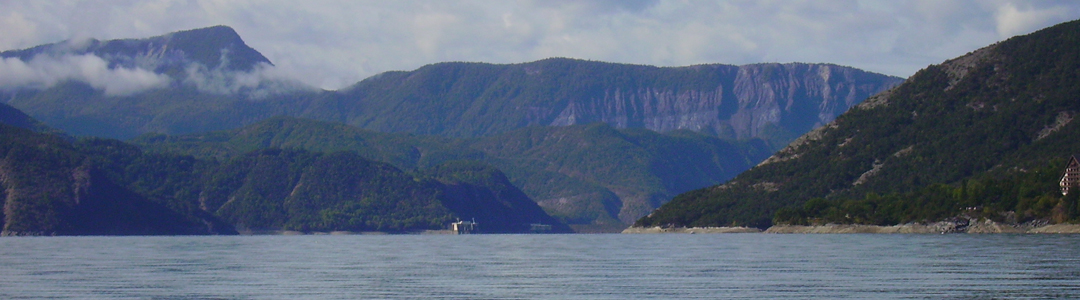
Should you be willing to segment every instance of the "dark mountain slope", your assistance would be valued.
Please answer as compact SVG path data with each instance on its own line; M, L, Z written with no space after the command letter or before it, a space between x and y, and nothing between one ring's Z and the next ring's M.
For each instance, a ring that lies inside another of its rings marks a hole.
M19 110L6 104L0 103L0 123L26 129L37 132L52 132L54 130Z
M519 187L549 213L570 224L609 224L613 227L632 221L679 192L724 181L769 155L763 143L734 144L712 137L687 131L662 134L640 129L615 129L603 124L556 127L533 127L486 138L466 140L432 136L379 133L339 124L293 118L277 117L232 131L179 136L145 135L132 141L151 151L179 153L226 160L246 152L269 147L308 149L312 151L353 151L368 159L386 161L406 170L431 168L447 161L467 159L483 161L504 171L509 180Z
M178 202L166 195L170 185L158 185L150 182L121 184L123 179L110 175L110 169L124 166L104 164L108 160L140 160L147 164L163 165L177 162L176 157L132 157L130 151L138 149L116 148L93 141L74 143L58 136L38 133L0 123L0 184L3 188L0 199L3 203L3 235L144 234L192 234L231 233L231 226L222 224L214 217L189 210L176 209ZM146 173L132 171L128 179L147 180ZM164 189L145 193L137 192L141 186ZM108 153L112 155L97 156L89 152ZM164 173L176 169L157 168Z
M65 138L0 124L0 204L4 207L0 219L4 235L133 235L236 234L237 230L362 231L399 232L443 228L455 219L475 219L483 224L481 232L510 233L528 232L530 222L552 225L555 232L571 232L567 226L548 215L512 184L497 169L468 163L457 163L434 167L429 174L419 177L401 171L387 164L368 160L352 152L318 153L299 150L266 149L243 154L221 163L180 155L146 153L134 146L115 140L91 139L72 142Z
M236 234L235 226L242 229L319 231L350 230L407 231L427 229L441 229L455 218L473 218L484 224L482 232L529 232L528 223L542 223L554 226L554 232L570 232L569 228L546 214L497 170L486 166L460 162L434 168L426 177L415 177L387 164L365 159L351 152L319 153L300 150L265 149L238 153L222 161L197 159L191 156L145 152L138 147L115 140L93 138L74 141L68 136L34 132L0 122L0 226L3 235L117 235ZM37 123L12 107L7 122Z
M493 228L498 231L488 232L524 232L530 229L529 224L543 224L552 225L552 232L561 233L573 232L570 227L550 216L523 192L513 185L502 172L492 167L472 161L450 161L424 171L425 176L436 179L443 187L444 195L442 203L459 216L468 218L481 224L482 228Z
M1049 210L1060 210L1059 219L1068 219L1069 201L1057 193L1055 173L1062 171L1064 159L1080 150L1080 125L1072 121L1080 110L1080 27L1080 21L1073 21L1001 42L918 72L902 85L869 99L828 125L807 134L761 164L725 184L685 193L636 223L640 226L712 226L733 225L768 226L775 216L781 222L802 223L812 221L892 224L902 222L937 220L970 211L990 217L1018 214L1020 218L1050 215ZM1032 209L1034 203L1040 203L1042 211ZM785 207L782 215L773 215Z
M569 232L568 228L547 215L520 191L507 181L502 173L492 168L461 163L437 166L430 172L415 177L387 164L368 160L352 152L319 153L300 150L264 149L237 156L205 172L205 182L199 196L199 206L234 224L242 231L280 230L317 231L382 231L395 232L442 228L456 219L474 219L483 224L482 233L515 233L528 232L528 223L543 222L563 229L558 232Z
M666 135L643 129L615 129L605 124L593 124L565 127L533 127L479 140L472 146L485 154L485 160L507 172L514 183L531 195L543 207L555 215L577 221L628 223L658 206L675 194L728 179L748 168L768 153L763 143L735 144L692 132L677 132Z

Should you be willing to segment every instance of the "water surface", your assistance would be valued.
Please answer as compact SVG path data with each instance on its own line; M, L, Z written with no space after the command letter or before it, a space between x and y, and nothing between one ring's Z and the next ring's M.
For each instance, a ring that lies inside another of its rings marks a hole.
M0 237L0 299L80 298L89 299L803 299L973 299L1080 298L1080 235L790 235L746 234L580 235L459 235L128 237Z

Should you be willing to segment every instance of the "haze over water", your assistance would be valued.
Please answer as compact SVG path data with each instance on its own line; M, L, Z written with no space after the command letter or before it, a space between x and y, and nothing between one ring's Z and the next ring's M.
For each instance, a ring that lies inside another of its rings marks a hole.
M34 237L0 238L0 298L169 299L738 299L818 298L891 299L1080 298L1080 235L781 235L751 234L671 235L501 235L269 236L123 237Z

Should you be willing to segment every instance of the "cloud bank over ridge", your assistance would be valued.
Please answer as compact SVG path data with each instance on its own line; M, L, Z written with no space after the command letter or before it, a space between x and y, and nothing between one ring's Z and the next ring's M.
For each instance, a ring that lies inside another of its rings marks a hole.
M688 1L676 0L584 1L419 1L332 1L302 2L278 0L121 0L108 2L76 1L61 2L23 1L0 2L0 49L18 49L61 40L85 38L110 39L147 37L175 31L223 24L235 28L248 44L275 62L277 73L324 89L337 89L384 71L414 69L426 64L447 61L476 61L498 63L527 62L555 56L624 63L675 66L709 63L742 64L766 62L828 62L905 77L922 68L1000 40L1080 17L1080 1L967 0L953 1L910 0L770 1Z
M151 89L163 87L169 85L170 79L167 75L159 74L139 68L110 68L105 60L92 54L84 54L78 55L69 54L60 56L44 55L37 55L27 63L17 58L0 58L0 77L0 89L24 88L41 89L48 88L65 81L78 81L86 83L110 96L124 96Z

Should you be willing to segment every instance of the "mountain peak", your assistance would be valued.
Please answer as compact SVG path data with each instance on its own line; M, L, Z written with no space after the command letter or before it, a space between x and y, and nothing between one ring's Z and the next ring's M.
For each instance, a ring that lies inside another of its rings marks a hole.
M180 56L186 61L192 61L200 63L210 69L221 69L233 71L250 71L260 63L273 64L260 53L246 45L238 33L232 27L221 25L209 27L175 32L159 36L143 39L109 41L101 50L94 52L112 52L110 46L116 44L121 51L128 47L143 51L134 54L172 56Z
M219 37L231 39L235 41L243 42L237 32L231 27L224 25L215 25L215 26L179 31L166 34L163 36L174 37L193 37L197 38L202 37L204 38L209 37Z
M273 65L270 61L260 53L246 45L238 33L230 27L222 25L175 32L153 37L138 39L121 39L102 41L94 39L79 41L70 40L26 49L1 52L0 57L15 57L27 62L40 54L53 56L93 54L108 62L110 68L118 67L131 68L138 67L159 73L181 73L191 63L198 63L211 70L240 71L251 71L258 65L263 63Z

